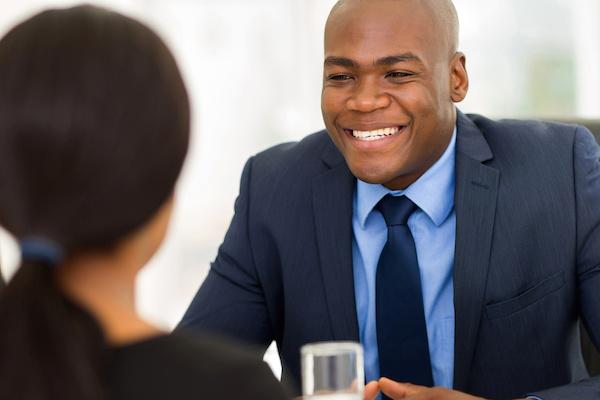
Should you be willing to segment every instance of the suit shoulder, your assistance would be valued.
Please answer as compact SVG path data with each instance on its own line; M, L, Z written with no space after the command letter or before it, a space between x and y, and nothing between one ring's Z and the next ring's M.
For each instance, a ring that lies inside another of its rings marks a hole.
M559 146L572 145L578 125L557 122L528 119L505 119L495 120L474 114L469 114L468 118L479 128L486 138L492 144L496 143L506 145L521 145L529 143L534 144L542 144L550 145L554 144Z

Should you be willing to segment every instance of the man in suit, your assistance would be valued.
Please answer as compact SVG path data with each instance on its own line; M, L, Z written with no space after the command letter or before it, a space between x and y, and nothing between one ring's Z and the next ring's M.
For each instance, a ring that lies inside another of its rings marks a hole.
M392 399L473 399L475 395L491 398L592 399L600 397L600 378L588 378L579 350L578 318L582 319L597 347L600 339L600 150L589 132L582 127L527 121L495 121L458 112L454 105L466 96L468 85L464 54L457 51L458 21L450 0L342 0L333 8L326 26L322 108L326 129L296 143L281 144L251 158L244 168L233 220L209 274L181 322L182 328L214 330L265 347L275 339L284 366L283 381L296 385L300 378L299 348L305 343L332 340L359 340L365 348L365 371L368 381L379 381L368 386L367 399L379 388Z

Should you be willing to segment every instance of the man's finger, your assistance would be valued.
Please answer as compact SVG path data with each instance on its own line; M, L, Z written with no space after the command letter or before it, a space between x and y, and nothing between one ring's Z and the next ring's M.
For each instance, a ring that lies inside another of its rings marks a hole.
M364 400L375 400L376 397L379 392L379 385L377 381L371 381L365 386L364 393Z
M380 390L388 396L395 400L403 399L408 396L416 395L426 389L427 387L415 385L408 383L402 383L396 382L387 378L381 378L379 381Z

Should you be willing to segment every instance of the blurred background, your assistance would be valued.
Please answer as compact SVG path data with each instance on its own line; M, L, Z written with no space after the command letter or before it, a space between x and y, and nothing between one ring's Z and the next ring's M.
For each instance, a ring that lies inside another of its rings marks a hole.
M322 37L325 20L334 0L99 0L92 3L112 8L140 19L160 33L175 54L185 77L193 104L193 137L191 150L178 189L178 201L170 233L165 245L139 277L138 305L141 313L154 322L169 329L175 326L206 274L232 216L241 171L246 158L278 142L296 140L323 127L319 105L322 67ZM466 101L459 105L462 111L479 113L494 117L600 118L600 0L455 0L461 23L461 50L466 53L471 85ZM81 2L68 0L0 0L0 36L23 18L45 8L70 6ZM10 277L19 259L13 240L0 230L0 259L4 275ZM273 346L265 356L277 374L280 368Z

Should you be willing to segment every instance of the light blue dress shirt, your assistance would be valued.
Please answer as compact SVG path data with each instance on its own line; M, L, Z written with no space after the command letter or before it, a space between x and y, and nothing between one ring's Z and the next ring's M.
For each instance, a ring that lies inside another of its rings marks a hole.
M356 302L360 339L365 351L365 374L367 381L379 379L379 369L376 324L375 291L377 266L380 254L387 240L387 227L382 215L374 207L386 194L405 195L419 207L408 220L408 226L414 238L420 272L425 316L434 385L451 388L453 384L454 356L454 322L453 275L456 217L454 209L456 127L451 140L440 159L416 181L405 190L391 191L382 185L366 183L358 179L354 195L353 218L353 265Z

